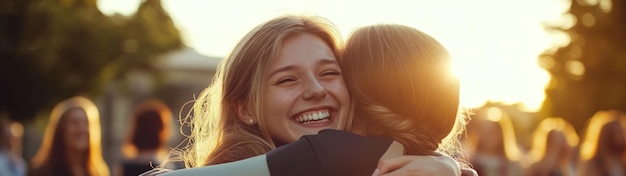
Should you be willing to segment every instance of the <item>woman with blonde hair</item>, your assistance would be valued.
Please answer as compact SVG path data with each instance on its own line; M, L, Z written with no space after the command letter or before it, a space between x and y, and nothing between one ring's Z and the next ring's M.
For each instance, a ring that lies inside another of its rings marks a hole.
M626 116L623 112L616 110L610 110L608 111L600 111L594 114L587 124L586 131L582 142L580 146L580 154L578 175L599 175L618 176L626 175Z
M263 154L281 145L295 141L303 135L314 134L323 129L349 129L350 125L348 116L351 106L348 93L345 86L335 54L340 46L338 32L330 22L322 18L298 16L288 16L271 20L255 28L244 37L219 67L211 85L200 94L194 104L193 110L194 116L188 123L193 128L188 140L195 143L181 153L187 167L194 167L231 162ZM277 58L281 57L281 51L290 51L282 45L289 40L307 34L307 40L315 43L314 48L304 48L299 50L301 55L292 56L283 54L287 57L294 57L313 62L309 65L292 65L276 69ZM322 92L326 94L322 100L317 97ZM289 87L294 82L305 85ZM313 115L317 116L313 121ZM311 123L325 121L321 123Z
M552 176L556 175L567 176L575 176L575 171L573 163L573 156L574 148L578 145L579 139L573 126L564 119L556 117L551 117L541 121L534 132L532 146L529 157L530 166L526 170L526 175L531 176Z
M33 158L30 165L28 175L38 176L45 175L70 175L79 176L83 175L102 176L108 176L109 172L108 168L102 157L101 140L101 132L98 109L92 101L84 97L76 96L63 101L56 105L52 111L49 120L40 149Z
M355 130L369 135L370 129L373 135L386 137L365 137L338 131L353 129L350 114L352 108L349 95L343 81L342 60L336 53L339 46L333 24L319 18L287 16L272 20L256 28L242 40L220 68L212 86L205 90L194 106L195 119L191 139L195 142L187 155L188 166L194 167L215 164L241 170L255 170L251 167L232 166L233 163L219 164L259 155L243 162L260 161L268 163L255 168L261 170L270 170L265 174L278 175L371 175L379 159L392 142L386 133L362 126ZM433 127L424 127L424 131L409 130L404 133L419 132L424 142L409 149L409 154L418 154L429 155L434 154L441 140L452 130L455 123L458 101L458 82L449 78L441 68L447 61L438 54L426 60L433 59L434 76L445 79L426 79L434 85L425 87L443 88L450 91L432 91L438 93L453 93L439 98L450 103L443 105L455 108L428 107L424 104L410 104L424 106L425 111L454 111L450 112L415 114L410 115L442 115L442 122L449 124ZM170 175L187 175L211 173L211 166L197 169L187 169L166 174ZM425 161L440 167L450 160L430 157L426 158L401 158L402 161ZM435 40L420 32L412 31L410 37L424 37L424 41L431 42ZM404 114L397 115L387 109L379 108L389 114L402 119ZM422 55L417 54L416 57L400 57L392 59L421 59ZM217 111L208 111L206 107L222 107ZM213 132L213 137L200 135L209 135L208 129L219 130ZM404 130L419 124L411 122ZM256 170L247 173L258 175L262 173ZM202 125L208 121L220 123ZM451 172L459 173L451 166ZM429 42L426 49L432 46ZM401 141L406 138L398 137ZM399 154L405 153L400 149ZM419 144L409 142L405 144ZM441 46L437 43L432 45Z
M355 100L355 126L365 130L367 136L378 136L391 138L404 146L404 155L431 155L438 151L451 156L457 156L461 155L459 147L458 135L464 128L465 120L459 112L459 80L452 75L450 55L443 45L429 35L412 27L396 24L379 24L358 28L349 36L340 62L346 78L346 84L352 96ZM380 174L384 174L387 170L382 170Z
M442 153L448 156L457 156L461 155L458 138L459 133L465 126L464 118L459 114L459 80L451 75L449 53L442 44L428 34L408 26L396 24L378 24L358 28L349 36L339 62L346 79L346 84L355 104L355 111L353 131L367 136L389 138L400 143L400 155L438 155ZM384 160L375 174L402 175L411 173L409 168L387 167L399 163L410 163L406 156ZM346 157L346 154L337 154L325 159L339 168L350 168L351 165L336 161ZM307 169L297 168L298 163L287 160L279 162L270 163L270 168L275 167L296 168L304 170L299 174L303 174ZM473 175L472 170L463 170L463 175ZM438 175L446 175L449 173L434 171ZM461 159L461 168L468 168ZM351 149L358 149L361 145L356 146ZM277 148L278 152L285 148Z
M472 123L472 128L468 134L468 142L473 145L470 157L470 162L479 175L484 176L501 176L522 175L521 171L521 167L519 163L522 155L516 139L515 132L509 116L505 111L497 107L487 107L477 112L477 117Z

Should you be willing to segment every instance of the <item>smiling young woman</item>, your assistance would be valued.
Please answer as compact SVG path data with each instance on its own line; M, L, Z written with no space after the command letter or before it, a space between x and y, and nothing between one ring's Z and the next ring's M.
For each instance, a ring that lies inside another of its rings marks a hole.
M191 169L178 170L164 175L306 175L368 175L373 173L379 160L392 143L392 138L405 139L414 135L393 136L402 133L420 132L418 137L432 134L433 138L416 138L426 145L412 146L407 154L436 155L437 144L452 130L456 120L457 104L452 99L458 100L458 85L454 80L436 78L447 78L447 74L438 69L446 60L437 56L422 58L437 63L433 65L435 78L427 79L437 86L451 84L450 88L436 92L447 94L433 97L441 99L443 103L415 113L441 116L425 116L418 119L407 119L403 116L393 116L401 121L417 121L398 126L374 125L366 127L403 127L393 131L399 133L369 133L380 137L366 137L339 130L350 130L352 123L351 117L352 103L345 84L337 52L336 32L330 23L321 18L301 16L288 16L274 19L257 27L246 36L219 68L213 84L201 94L194 107L193 131L189 139L194 143L183 152L183 159ZM412 167L405 171L423 171L445 175L458 175L460 170L456 162L447 156L424 156L418 157L400 158L398 168L412 161L425 164ZM425 118L441 118L438 124L421 130L425 131L404 130L412 127ZM392 59L423 59L418 55L414 57L395 57ZM403 155L402 147L396 148L392 152ZM395 68L384 67L373 71L378 71ZM415 153L412 149L419 149L423 153ZM420 81L423 79L410 79L407 81ZM370 60L376 57L367 56ZM385 64L375 64L381 67ZM380 116L384 119L390 116ZM415 88L402 86L408 89Z
M336 49L340 46L338 32L332 23L320 17L290 16L273 19L254 29L243 38L219 67L211 85L201 93L194 105L194 117L189 124L193 125L190 140L195 143L183 151L182 156L188 167L195 167L216 164L239 160L263 154L281 145L295 141L304 135L314 134L323 129L345 130L350 124L349 115L351 105L336 56Z
M280 52L277 58L272 60L269 68L271 73L269 77L263 98L263 116L269 132L275 142L279 145L292 142L307 134L316 134L323 129L343 129L346 124L348 109L350 104L348 92L344 82L341 70L332 50L323 40L312 34L304 33L292 37L284 41ZM247 111L241 114L252 114Z

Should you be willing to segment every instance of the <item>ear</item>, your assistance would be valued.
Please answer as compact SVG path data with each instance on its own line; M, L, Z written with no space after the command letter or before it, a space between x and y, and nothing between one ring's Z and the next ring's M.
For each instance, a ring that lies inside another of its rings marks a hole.
M258 122L254 114L254 113L251 112L250 109L245 101L237 101L232 104L236 111L238 119L249 125L253 125L257 123L259 123Z

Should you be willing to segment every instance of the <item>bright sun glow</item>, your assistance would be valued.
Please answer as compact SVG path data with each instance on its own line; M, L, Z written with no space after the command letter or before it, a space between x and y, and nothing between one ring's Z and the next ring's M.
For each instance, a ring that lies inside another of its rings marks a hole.
M538 110L545 96L544 88L549 79L549 75L537 65L537 56L554 42L544 31L542 23L546 21L556 21L565 8L562 0L522 1L482 0L478 1L454 0L443 0L439 1L425 0L406 1L402 0L375 1L345 0L340 1L332 0L266 0L262 1L252 0L232 0L219 2L200 0L163 0L163 5L168 11L183 34L186 44L204 54L213 56L224 57L241 37L255 26L278 15L289 14L311 14L325 17L336 23L345 38L356 27L378 23L397 23L412 26L432 35L445 45L452 55L454 72L461 80L461 105L467 107L478 107L489 101L503 102L508 104L523 103L529 112ZM124 15L132 15L140 0L98 0L99 7L105 14L120 13Z

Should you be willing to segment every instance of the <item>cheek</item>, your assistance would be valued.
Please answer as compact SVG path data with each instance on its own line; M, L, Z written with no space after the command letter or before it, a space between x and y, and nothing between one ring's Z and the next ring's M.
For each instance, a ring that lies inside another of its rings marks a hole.
M74 125L70 124L66 125L63 131L63 134L66 136L71 136L74 132L76 128Z
M326 84L326 86L325 86L328 91L333 94L333 96L337 98L340 103L341 103L342 107L344 106L348 107L347 103L349 103L349 99L350 99L348 91L343 79L338 79L336 80L335 80Z
M70 126L66 126L66 128L67 129L63 130L63 140L66 142L72 142L74 138L73 132L71 128L70 130Z
M269 120L277 118L284 115L288 113L289 109L295 102L297 98L297 95L294 95L294 91L279 89L275 89L270 88L266 92L263 97L263 113L265 118Z

